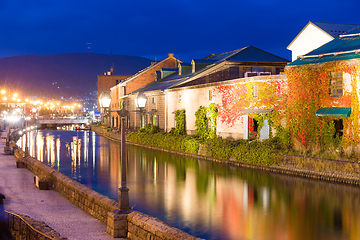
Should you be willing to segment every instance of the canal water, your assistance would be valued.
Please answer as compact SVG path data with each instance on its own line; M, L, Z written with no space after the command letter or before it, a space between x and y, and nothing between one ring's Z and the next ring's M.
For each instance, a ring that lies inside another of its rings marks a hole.
M313 239L360 239L360 191L358 187L336 184L235 167L191 158L136 146L128 145L127 176L130 199L130 205L136 210L158 218L199 238L228 240L233 239L290 239L294 240ZM91 131L34 131L29 133L28 140L30 154L46 164L102 194L118 201L118 190L121 181L120 144L102 137ZM24 136L17 144L25 146Z

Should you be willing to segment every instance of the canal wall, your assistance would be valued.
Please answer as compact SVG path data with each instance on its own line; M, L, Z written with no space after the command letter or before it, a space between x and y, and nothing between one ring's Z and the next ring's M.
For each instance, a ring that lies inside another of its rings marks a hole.
M32 157L24 157L25 153L12 142L11 147L15 149L14 154L17 160L17 167L23 168L27 168L35 174L34 180L34 184L38 184L39 190L53 189L57 191L83 210L107 225L107 233L113 237L126 237L130 239L186 239L191 240L200 239L190 235L183 231L173 227L158 219L139 212L133 211L128 214L118 214L118 202L103 195L68 177Z
M154 149L161 151L188 156L208 161L216 162L241 167L283 174L294 176L326 181L360 186L360 178L356 169L360 169L360 162L354 162L338 160L318 158L303 156L282 155L282 161L276 165L259 165L246 163L233 160L219 159L207 156L207 151L201 144L198 154L165 149L131 142L127 141L128 144ZM109 131L101 127L95 126L91 126L91 130L100 135L115 141L121 141L121 133ZM325 167L320 167L314 166L314 162L318 162L319 165L326 164L331 165L329 169L322 169ZM303 167L297 165L298 161L302 163ZM350 171L342 170L344 169L349 169Z

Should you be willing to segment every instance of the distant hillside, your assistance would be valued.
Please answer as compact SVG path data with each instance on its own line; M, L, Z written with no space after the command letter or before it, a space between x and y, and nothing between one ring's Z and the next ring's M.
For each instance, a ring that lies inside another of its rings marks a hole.
M0 89L5 88L9 88L22 94L30 96L47 97L59 97L82 96L86 93L92 92L97 90L97 75L101 75L110 70L110 67L114 66L114 75L132 75L151 64L151 60L139 57L115 55L111 56L103 54L85 53L69 53L67 54L59 54L39 56L35 55L29 55L0 58Z

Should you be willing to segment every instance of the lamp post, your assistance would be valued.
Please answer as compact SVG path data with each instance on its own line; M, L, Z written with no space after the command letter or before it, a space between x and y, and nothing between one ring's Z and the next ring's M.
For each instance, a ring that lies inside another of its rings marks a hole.
M136 98L135 101L136 107L140 108L140 128L144 127L142 126L141 126L143 122L142 117L142 113L144 108L145 108L147 100L147 96L143 93L139 93Z
M129 205L129 190L127 187L126 167L127 165L126 143L125 138L125 120L127 115L128 117L129 110L128 112L125 108L124 100L122 103L122 107L121 108L117 113L121 119L121 186L119 189L119 207L120 213L128 213L132 210L131 209ZM141 109L143 109L146 105L147 98L145 94L139 94L136 99L136 106L140 108Z
M110 107L111 99L111 97L109 93L107 92L103 92L99 97L99 103L102 110L103 108L103 113L104 115L108 112L106 110ZM101 115L101 116L103 120L102 122L104 122L104 120L105 116ZM106 126L106 123L105 124Z
M119 207L120 213L129 213L131 210L129 204L129 189L127 188L126 175L126 164L127 156L126 152L125 131L125 119L129 112L125 109L124 102L122 102L122 106L121 110L117 111L117 113L121 118L121 171L121 186L119 189Z

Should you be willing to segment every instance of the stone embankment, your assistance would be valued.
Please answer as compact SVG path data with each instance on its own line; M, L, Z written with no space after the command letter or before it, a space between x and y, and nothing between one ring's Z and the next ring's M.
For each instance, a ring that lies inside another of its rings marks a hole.
M128 214L124 214L118 213L118 202L103 195L91 189L64 175L34 158L29 156L25 157L23 151L19 149L12 142L11 147L16 149L14 155L17 159L17 166L27 168L35 174L34 183L40 186L44 189L54 189L64 196L77 206L94 217L107 224L107 232L110 236L133 239L199 239L181 230L172 227L158 219L142 213L134 211Z
M272 166L249 164L233 160L232 159L228 160L214 158L207 156L207 151L200 146L199 154L195 154L164 149L139 144L127 141L126 143L154 149L162 151L171 152L177 154L181 154L209 161L211 161L243 167L247 168L263 170L278 173L321 180L355 185L360 185L360 163L356 162L318 158L303 156L282 155L280 161L275 165L270 165ZM91 130L99 134L100 135L115 141L121 141L121 137L119 132L108 131L104 128L92 125Z

